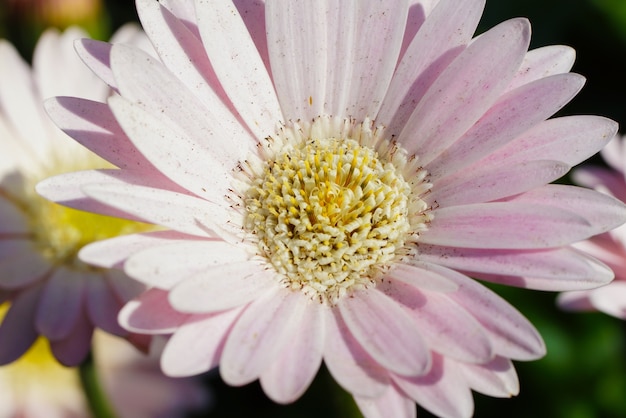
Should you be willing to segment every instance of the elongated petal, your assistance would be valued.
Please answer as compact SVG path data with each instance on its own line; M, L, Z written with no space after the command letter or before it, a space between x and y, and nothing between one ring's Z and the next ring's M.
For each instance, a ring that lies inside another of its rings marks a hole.
M409 316L393 299L376 290L358 291L352 297L341 300L338 306L342 316L350 331L365 350L379 363L386 368L399 374L413 376L421 375L428 371L430 364L430 356L417 327Z
M82 248L79 253L80 259L86 263L105 268L113 268L122 269L125 261L134 254L153 247L178 243L185 243L196 240L200 240L200 238L190 235L181 234L174 231L156 231L154 232L140 233L116 237L105 240L94 242Z
M394 382L409 396L435 415L444 417L472 417L474 407L471 392L465 383L459 371L453 367L444 357L434 353L432 368L426 376L410 377L394 376Z
M419 264L413 265L397 263L387 274L387 277L409 284L421 290L429 290L447 292L455 291L459 288L455 283L442 276L430 271L419 268Z
M174 286L170 294L169 300L173 307L181 312L194 313L214 312L234 308L248 303L271 289L279 287L278 281L275 277L276 273L271 270L266 270L262 265L252 262L232 262L232 263L210 266L187 278Z
M91 342L94 328L88 317L87 313L83 310L82 314L78 316L78 320L70 333L65 339L50 341L50 349L57 360L62 364L69 367L73 367L77 366L85 360L91 348Z
M47 259L38 251L32 248L32 251L22 251L18 253L13 257L0 260L0 270L1 274L0 289L6 289L10 290L23 288L43 278L51 271L53 267Z
M576 74L568 73L538 80L520 87L502 96L498 100L477 123L473 126L457 141L448 148L445 153L426 166L433 180L452 174L458 173L457 177L464 178L465 173L462 169L488 155L554 114L573 98L580 90L585 82L584 78ZM543 157L544 161L550 157ZM563 160L555 158L558 162Z
M617 125L614 121L598 116L580 115L582 116L570 116L552 119L542 122L499 149L478 162L468 169L484 169L490 166L507 164L508 165L530 160L555 160L574 166L596 153L613 138L617 131Z
M259 138L263 138L274 131L274 123L283 120L281 109L271 80L259 53L236 7L231 2L217 2L202 0L195 0L198 25L205 49L217 76L226 93L249 128Z
M293 319L300 316L298 311L304 308L302 301L303 294L277 288L267 292L250 304L234 326L225 344L220 367L220 374L227 384L236 386L243 385L257 379L268 368L270 364L279 360L281 351L291 342L287 339L292 335L291 330L293 326L297 326Z
M9 201L2 196L0 196L0 216L2 220L0 223L0 234L5 235L12 234L24 234L29 232L29 226L25 215L13 202Z
M207 150L209 144L201 145L197 143L178 127L166 124L156 116L147 112L140 107L118 96L112 96L108 101L117 119L138 149L163 173L182 187L219 205L224 205L224 196L227 192L232 180L230 173L218 164L211 151ZM171 149L167 145L175 140L178 146ZM207 184L211 178L212 188ZM230 168L237 166L234 161Z
M86 284L83 273L61 267L56 269L44 285L37 309L35 321L38 332L51 340L63 339L68 336L78 321L78 316L83 314L83 306L85 299L85 290Z
M509 359L501 357L497 357L487 364L483 364L477 365L465 363L455 363L453 367L458 367L463 375L469 386L476 391L494 397L510 397L519 394L519 383L515 369L512 363Z
M324 361L334 379L345 389L356 396L371 398L379 397L386 391L389 384L389 377L387 371L370 356L361 346L353 336L336 308L325 311L326 334L324 352Z
M36 192L48 199L69 207L81 210L110 216L146 222L145 220L129 214L93 199L89 198L82 189L83 185L93 183L122 184L126 186L132 184L154 187L169 190L183 191L171 181L162 182L160 177L155 178L151 175L148 179L145 173L128 170L113 170L92 170L71 172L47 178L36 185Z
M189 315L177 311L172 308L168 300L168 292L163 290L154 288L150 289L143 293L135 299L127 303L119 312L118 319L121 326L130 331L147 334L167 334L174 333L181 324L186 320Z
M170 289L180 282L180 281L207 269L212 266L243 262L249 259L250 255L246 250L220 240L182 240L169 244L165 242L161 245L139 251L131 255L124 267L127 274L147 285L164 289ZM203 276L208 281L212 276L208 273Z
M400 132L406 123L415 106L421 99L434 80L438 77L448 64L462 52L465 46L470 40L477 26L485 4L484 0L442 0L437 5L416 34L398 66L385 97L379 114L376 121L387 126L393 133ZM415 9L423 5L419 4L411 8L415 14ZM409 17L413 14L410 10Z
M429 202L436 202L443 207L493 201L524 192L549 183L565 175L570 169L569 165L556 161L546 161L540 160L492 168L486 170L473 172L470 176L459 176L455 181L442 185L436 184L433 193L428 196Z
M535 80L557 74L567 73L572 68L575 58L575 50L571 47L560 45L551 45L531 50L527 53L517 73L506 90L512 90L524 84L530 83Z
M626 205L614 198L605 194L578 187L554 184L532 190L507 200L513 203L533 204L538 206L545 205L568 211L582 217L591 224L590 234L594 235L608 231L622 225L626 220Z
M472 126L498 98L519 66L528 47L530 36L530 29L528 21L521 19L513 19L496 26L478 38L448 66L432 85L416 107L398 139L409 153L418 155L423 163L427 164Z
M104 278L99 275L93 274L85 277L87 283L86 304L87 313L92 323L98 327L114 335L125 336L127 333L119 324L117 319L119 311L123 305L123 301L119 300Z
M292 402L301 396L311 383L321 365L326 333L325 329L324 312L325 307L303 296L300 303L306 304L306 308L298 312L302 316L293 319L299 324L291 329L292 335L287 339L291 342L284 349L280 357L270 365L270 367L261 374L260 381L264 391L273 401L280 403L287 403Z
M83 187L84 192L89 196L103 203L107 203L123 211L152 223L165 226L183 233L211 238L215 229L219 230L219 224L228 224L230 215L226 209L201 199L161 189L120 184L91 184Z
M40 297L42 285L35 285L22 292L11 301L11 305L0 325L0 365L5 365L16 360L26 352L38 337L38 333L35 327L36 306Z
M545 205L516 202L498 202L457 206L438 209L428 229L420 237L420 242L437 245L456 247L477 248L525 249L535 249L562 246L587 238L594 233L594 229L586 219L566 210Z
M116 120L107 104L74 97L55 97L45 101L45 109L56 125L75 140L103 158L120 168L128 168L140 170L149 170L156 173L152 166L132 144ZM132 156L132 163L129 162L129 156Z
M430 265L430 269L446 276L450 279L456 281L459 286L459 291L446 295L462 306L476 318L489 333L496 353L505 357L522 360L531 360L539 358L545 355L546 348L541 336L528 320L502 298L468 277L455 271L436 265Z
M241 313L242 309L238 308L217 314L203 315L192 315L188 317L184 324L179 327L169 340L163 352L161 359L161 368L166 375L174 377L181 377L199 374L207 371L217 366L220 362L225 341L234 323Z
M139 0L137 4L137 11L143 28L149 36L162 61L166 66L187 88L195 93L196 97L216 115L231 121L236 111L228 99L214 72L213 67L206 54L202 43L198 35L189 25L189 21L183 21L184 15L174 14L160 2L155 2L147 0Z
M488 336L478 321L467 311L444 295L432 292L421 292L404 283L393 282L380 284L377 288L395 300L408 311L430 349L451 358L472 363L484 363L490 361L494 356L494 349Z
M590 293L589 298L595 308L601 311L622 319L626 319L626 283L623 281L616 281L608 285L595 290Z
M111 44L105 42L88 39L82 39L75 42L75 48L78 55L89 68L102 80L113 89L117 90L117 84L110 67L110 58Z
M389 417L416 418L417 414L416 408L413 400L404 395L405 394L394 385L389 385L383 394L375 398L369 397L354 396L355 402L365 417L372 418L385 418Z
M420 260L467 272L476 272L525 277L518 282L524 287L533 288L539 290L572 290L576 288L588 288L609 282L613 276L612 272L607 266L583 252L569 247L555 249L532 251L454 248L436 246L420 245Z

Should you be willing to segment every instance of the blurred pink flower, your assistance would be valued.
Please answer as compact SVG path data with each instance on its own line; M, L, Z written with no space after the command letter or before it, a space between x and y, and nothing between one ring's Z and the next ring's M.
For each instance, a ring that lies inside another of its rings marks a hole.
M82 30L72 28L62 33L52 30L43 33L34 53L32 70L8 41L0 40L0 301L11 300L11 307L0 327L0 364L7 364L19 358L40 335L50 339L52 351L58 360L67 365L76 365L84 359L89 350L94 326L121 336L131 336L117 324L117 314L122 305L143 290L143 286L131 280L120 271L106 271L86 265L76 258L79 248L88 242L147 228L129 222L71 210L47 201L35 193L34 185L45 177L77 169L111 167L108 163L72 140L49 120L43 107L43 99L62 94L80 95L95 100L105 100L110 91L109 87L89 71L75 54L73 42L86 36ZM128 40L146 38L137 27L129 26L118 32L117 39Z
M435 6L417 1L299 2L266 1L209 2L137 0L138 13L161 61L131 47L84 40L77 48L83 60L118 92L104 104L66 96L47 102L47 110L64 131L121 169L75 172L49 179L37 186L42 195L67 205L162 225L169 230L120 237L87 246L79 254L84 261L103 267L119 267L151 288L122 309L119 320L128 330L150 334L172 334L162 355L162 367L169 376L188 376L217 367L226 383L240 386L258 379L269 397L279 403L293 402L307 389L322 361L368 417L415 416L415 401L439 416L470 416L473 410L471 389L496 397L518 393L518 381L511 361L541 358L546 347L535 329L518 311L470 277L541 290L587 289L608 283L614 274L605 266L570 245L620 225L626 218L623 204L591 189L547 184L599 150L618 129L613 121L589 115L548 119L579 91L585 79L569 72L575 58L572 49L557 45L529 51L530 25L525 19L512 19L472 39L485 3L480 0L440 0Z
M179 379L166 377L160 372L157 356L159 349L156 345L152 356L144 356L124 340L102 332L96 332L94 339L94 362L102 389L117 417L122 418L135 418L182 417L186 412L201 407L207 407L210 400L210 392L201 386L198 379L191 378ZM21 358L9 365L0 367L0 418L87 418L92 416L86 403L77 368L64 367L54 359L44 338L39 338Z
M595 289L567 292L559 295L558 302L563 308L571 310L598 310L618 318L626 319L626 226L623 225L615 229L577 244L576 247L597 258L608 265L615 273L615 280L607 285ZM626 203L626 139L622 137L615 137L605 148L601 150L601 154L609 166L609 168L587 166L573 171L573 178L577 183L597 190L615 197Z

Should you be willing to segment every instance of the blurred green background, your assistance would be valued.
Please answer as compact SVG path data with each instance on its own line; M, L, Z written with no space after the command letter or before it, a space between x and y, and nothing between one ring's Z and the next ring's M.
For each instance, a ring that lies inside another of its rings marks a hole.
M626 323L598 313L585 314L563 313L554 305L555 294L492 286L531 320L543 335L548 348L548 354L543 360L516 364L521 384L521 394L513 399L495 399L475 394L475 417L506 417L611 418L626 417ZM577 49L577 62L573 70L587 77L587 86L560 114L597 114L606 116L626 125L626 0L487 0L487 7L478 31L483 31L506 19L521 16L528 17L533 25L532 48L552 44L567 44ZM296 403L286 406L275 405L264 396L257 382L242 388L231 388L224 385L215 371L206 375L205 382L215 395L211 410L198 413L193 417L360 417L350 397L335 384L323 369L309 391ZM57 16L48 22L35 14L42 9L33 1L18 11L13 0L0 0L0 36L12 40L28 60L39 33L50 23L63 26L68 23ZM137 19L132 2L105 1L101 6L97 4L78 20L95 38L106 39L121 24ZM418 417L432 416L420 409ZM596 156L590 163L602 164Z

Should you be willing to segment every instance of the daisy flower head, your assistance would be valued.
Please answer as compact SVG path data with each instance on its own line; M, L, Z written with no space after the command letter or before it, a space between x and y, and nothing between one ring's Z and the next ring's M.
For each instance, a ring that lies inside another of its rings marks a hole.
M9 42L0 39L0 299L10 301L11 306L0 326L0 364L7 364L19 358L40 335L50 341L52 351L58 360L67 365L77 365L88 353L94 325L117 335L130 335L116 323L117 314L122 305L140 292L143 286L130 280L121 272L109 272L89 266L77 259L78 249L88 242L147 228L127 221L74 210L49 202L35 193L34 187L37 182L51 175L79 169L109 167L108 163L71 139L50 121L43 107L43 100L61 94L83 95L94 100L105 100L110 91L109 87L89 71L75 54L72 42L87 35L81 30L72 27L61 34L53 29L44 33L37 44L31 69ZM140 38L139 28L127 27L118 33L118 40Z
M163 371L174 376L194 375L218 366L226 383L241 386L258 379L269 398L281 403L293 402L305 391L323 362L340 385L352 394L365 417L416 416L415 401L439 416L471 416L473 409L472 390L492 396L510 396L519 390L512 361L541 358L546 348L537 331L519 312L471 277L540 290L588 289L609 282L614 276L607 266L573 247L573 243L614 228L626 220L623 203L590 189L548 184L603 147L618 129L613 121L589 115L548 119L578 93L585 79L569 72L575 56L569 47L551 46L529 51L530 27L526 19L511 19L473 38L485 4L481 0L319 2L315 1L136 1L139 18L159 57L155 59L135 48L86 40L76 45L81 58L117 92L104 103L63 96L47 102L47 110L60 127L119 169L76 172L51 178L37 185L40 194L66 205L161 225L166 229L95 242L81 250L80 258L99 267L118 267L150 288L123 308L118 319L128 331L150 334L171 334L161 359Z
M595 289L566 292L559 295L558 302L561 307L570 310L593 310L600 311L621 319L626 319L626 230L624 225L576 244L576 247L595 257L605 263L615 272L615 280L604 286ZM589 187L612 196L626 203L626 150L625 143L626 139L622 136L617 136L600 152L609 167L601 167L587 166L576 169L573 173L573 178L576 183Z

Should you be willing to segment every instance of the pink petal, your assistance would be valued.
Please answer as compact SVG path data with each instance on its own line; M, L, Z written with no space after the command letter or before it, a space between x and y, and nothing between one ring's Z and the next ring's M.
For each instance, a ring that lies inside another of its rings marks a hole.
M420 245L420 260L457 270L511 276L520 276L517 284L527 288L556 291L561 290L570 290L576 288L589 288L610 281L613 275L609 268L597 260L578 250L568 247L555 249L532 251L454 248L424 245ZM515 282L506 284L515 286Z
M267 41L267 35L265 15L265 2L262 0L252 2L245 0L234 0L233 2L237 8L241 17L245 24L253 42L254 42L268 73L270 73L269 55Z
M394 385L388 385L387 390L381 395L375 398L369 397L354 396L355 401L361 412L366 418L386 418L390 417L405 418L417 418L416 404Z
M161 189L132 185L108 183L110 184L90 184L83 187L83 191L92 198L135 216L148 222L168 227L182 233L205 237L213 237L215 230L221 230L222 225L234 222L230 218L235 214L226 209L205 200Z
M110 269L104 272L104 279L108 284L116 298L123 304L138 296L146 290L146 286L143 284L127 276L123 271L115 269Z
M36 185L36 191L45 198L66 206L85 211L116 217L140 221L141 218L135 217L90 198L82 190L83 185L91 183L104 183L129 185L130 184L149 186L177 191L182 190L170 181L162 182L162 176L153 176L147 177L144 172L138 172L129 170L105 169L71 172L47 178Z
M472 166L468 170L506 164L508 165L531 160L551 160L560 161L572 166L576 165L599 151L617 132L617 124L613 121L602 117L582 115L584 116L572 116L550 119L539 124L534 127Z
M112 334L120 336L124 336L128 333L118 324L117 317L123 303L112 290L107 282L101 273L95 273L87 276L87 285L86 306L90 320L96 326Z
M324 352L324 361L333 378L347 391L355 395L368 398L381 396L386 391L389 384L388 372L370 356L353 337L343 319L336 308L325 312L326 334Z
M582 217L591 224L589 234L594 235L608 231L622 225L626 220L626 205L611 196L591 190L573 186L561 185L546 185L546 186L532 190L509 199L510 203L530 204L540 207L544 205L562 210L572 211L571 213Z
M281 109L270 77L255 45L236 7L231 2L217 2L199 1L195 4L198 24L204 47L216 73L227 95L250 130L258 138L263 138L274 132L276 122L283 120Z
M48 142L50 138L46 116L41 105L41 99L34 87L31 69L21 57L17 51L9 42L3 41L0 45L0 61L2 65L0 69L0 102L2 106L3 119L10 121L14 133L27 144L27 148L37 161L46 161L45 155L49 150Z
M30 229L24 214L13 202L7 200L2 196L0 196L0 219L3 219L0 223L0 234L4 235L13 234L24 234L28 233Z
M474 406L471 392L460 374L459 370L454 368L443 356L433 353L433 363L429 373L425 376L413 377L394 376L394 382L411 398L435 415L445 417L472 417Z
M624 175L617 171L595 166L588 165L586 166L580 167L573 171L572 175L572 179L575 184L598 190L600 189L605 192L615 197L622 202L626 202L626 189L624 186Z
M186 319L189 315L181 313L173 309L168 300L168 292L155 288L146 291L133 300L127 303L120 311L118 316L118 320L121 326L129 331L146 334L167 334L174 333Z
M392 80L376 120L390 129L392 133L400 132L406 123L414 109L430 86L442 72L463 50L465 46L470 40L477 26L485 4L485 0L441 0L422 25L403 55ZM424 7L422 3L413 6L409 12L409 19L420 10Z
M555 161L538 160L511 165L507 165L496 168L492 167L481 171L477 170L468 175L458 175L454 181L441 184L436 183L432 193L428 196L428 200L444 207L477 203L487 202L518 194L549 183L565 175L571 169L568 165Z
M0 328L0 365L5 365L16 360L24 354L31 346L38 337L38 333L35 328L36 307L38 303L42 287L41 285L35 285L18 294L11 302L11 306L2 321Z
M125 272L132 277L152 287L158 287L162 289L171 289L182 280L199 274L206 278L202 273L213 267L234 263L238 264L250 259L251 255L245 246L234 245L220 240L182 240L170 243L164 242L160 245L145 249L141 249L130 255L124 266Z
M306 305L305 309L298 311L300 317L291 319L298 324L290 330L292 334L288 339L290 343L284 348L279 358L270 365L260 376L260 383L265 393L274 401L280 403L287 403L292 402L299 398L309 386L313 380L321 364L326 332L325 331L324 311L326 307L303 296L301 302Z
M143 28L150 38L162 61L166 66L189 90L194 92L198 99L216 114L227 119L233 119L233 114L236 114L216 76L211 63L208 58L198 34L184 21L185 17L171 12L159 2L142 0L137 2L137 10ZM192 28L197 29L197 25Z
M201 145L180 128L171 124L166 124L163 119L142 109L139 105L134 104L119 96L112 96L109 100L109 104L117 119L140 152L165 175L182 187L198 196L201 196L220 205L225 205L224 195L228 192L232 178L229 171L236 167L238 160L234 158L228 163L221 164L218 160L219 156L217 152L213 152L217 146L210 149L208 141ZM169 146L173 142L177 143L176 147ZM207 182L210 177L211 187Z
M530 322L507 302L474 280L462 274L437 265L430 265L430 269L441 274L445 274L450 279L456 281L460 288L457 292L447 294L447 296L465 308L475 318L479 321L488 332L496 353L505 357L522 360L533 360L545 355L545 345L540 335Z
M217 366L220 362L225 341L233 325L243 309L238 308L216 314L204 315L190 315L185 322L176 331L169 340L163 352L161 359L161 368L166 375L174 377L181 377L199 374L207 371Z
M79 253L80 259L86 263L105 268L114 268L121 269L125 261L133 255L141 251L160 246L179 243L186 243L192 240L200 240L197 237L183 234L173 231L157 231L153 232L140 233L116 237L92 243L82 248Z
M405 1L392 0L385 2L359 1L336 3L337 10L331 10L332 6L325 10L327 20L325 44L319 46L326 51L327 62L326 91L323 110L325 114L346 117L352 117L358 120L375 117L388 88L398 57L408 12L408 6ZM376 32L375 38L368 35Z
M421 290L429 290L443 292L450 292L455 291L459 288L454 282L449 280L445 277L430 271L419 268L419 264L413 265L398 263L386 274L386 277L403 282ZM420 247L420 254L421 252L421 245Z
M424 165L431 161L473 125L499 97L519 66L527 50L530 37L530 26L526 19L513 19L496 26L476 39L451 63L430 87L411 115L406 125L399 136L399 140L410 154L417 154Z
M554 114L573 98L580 90L584 83L584 78L576 74L563 74L538 80L529 84L524 85L504 95L457 141L448 148L440 157L429 163L426 167L433 180L453 174L458 178L464 178L464 173L461 169L466 167L488 155ZM544 156L541 160L550 160ZM563 161L558 158L553 159L557 161Z
M509 85L507 91L512 90L520 86L542 78L548 77L555 74L567 73L572 68L575 58L575 50L571 47L560 45L552 45L532 50L527 53L517 73Z
M589 296L591 302L596 309L621 319L626 319L626 282L622 281L616 281L606 286L594 290Z
M380 365L396 373L409 376L421 375L427 372L430 366L430 356L418 328L408 313L395 301L377 289L357 291L350 297L342 299L338 304L339 311L351 333L360 344Z
M78 320L78 316L83 314L83 305L86 283L85 273L65 268L59 266L44 283L35 320L35 325L39 333L51 340L65 339L74 328Z
M85 360L91 348L91 341L94 328L89 320L86 312L82 312L79 316L74 328L66 338L59 340L50 341L50 347L53 354L58 361L62 364L69 367L77 366Z
M419 330L430 349L451 358L472 363L484 363L490 361L494 356L494 350L488 335L480 324L471 314L445 295L432 292L421 292L404 283L393 282L380 284L379 289L404 307L414 320L414 324Z
M105 42L88 39L82 39L76 41L74 45L77 53L86 65L102 80L113 89L117 89L117 85L110 67L110 58L111 44Z
M49 261L36 249L31 242L30 250L26 249L19 252L10 258L0 259L0 270L2 273L2 279L0 283L0 289L4 289L11 290L23 288L45 277L53 268Z
M583 311L587 312L596 311L596 308L592 304L589 297L590 293L594 290L585 290L583 291L570 291L564 292L559 294L557 298L557 303L560 308L564 310L575 311Z
M535 249L562 246L587 238L596 231L583 217L562 209L540 204L532 204L525 202L497 202L495 203L482 203L442 208L434 211L434 218L429 227L420 237L420 242L424 243L444 246L474 248L527 249Z
M256 262L242 261L225 264L210 266L183 280L174 286L169 296L170 303L177 310L189 313L199 313L220 311L237 307L248 303L265 293L280 286L274 270L268 269Z
M477 365L464 363L456 363L454 366L459 368L469 386L476 391L494 397L510 397L519 394L519 383L515 369L512 363L509 359L502 357L497 357L487 364L481 364Z
M44 102L46 110L56 125L75 140L101 157L120 168L128 168L140 170L154 170L152 166L132 144L117 122L109 107L104 103L96 102L74 97L55 97ZM128 163L132 160L132 165Z
M246 384L258 378L271 364L279 359L280 355L290 342L289 338L294 334L289 330L298 325L294 319L300 316L300 311L306 307L302 300L305 296L301 293L277 288L266 292L248 306L239 319L234 325L225 344L220 365L220 374L223 380L229 385L238 386Z

